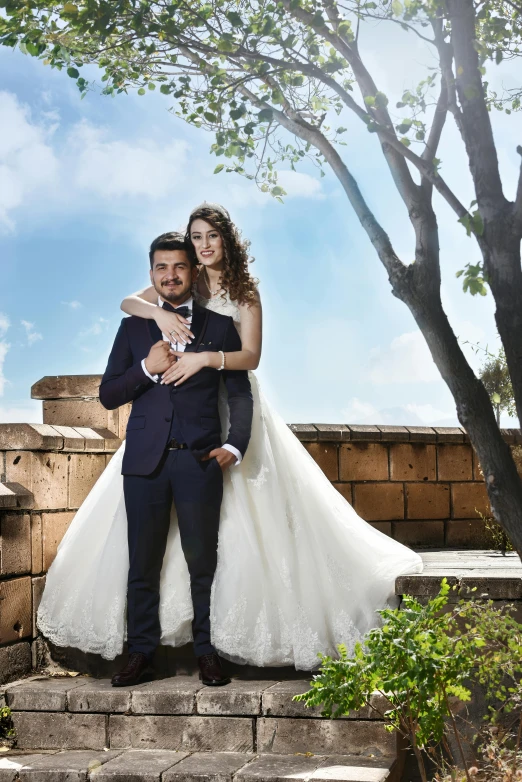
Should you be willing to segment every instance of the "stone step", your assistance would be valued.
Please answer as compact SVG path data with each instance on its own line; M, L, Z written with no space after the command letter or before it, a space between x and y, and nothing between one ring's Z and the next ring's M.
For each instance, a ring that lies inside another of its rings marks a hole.
M89 750L157 749L186 752L273 753L277 754L310 753L322 755L344 754L381 757L396 757L396 737L385 731L380 717L388 705L382 696L374 694L373 706L336 720L322 718L319 708L309 709L291 699L310 688L309 680L275 681L251 681L233 680L230 685L218 688L205 687L194 677L177 677L153 681L130 688L113 688L109 681L77 676L61 678L40 677L6 686L4 690L5 703L11 708L18 748L30 750Z
M290 779L294 782L399 782L399 764L392 758L374 759L343 755L290 755L197 752L193 753L154 749L152 750L64 751L53 753L26 754L10 752L0 757L0 782L71 782L72 780L113 782L280 782L284 779Z

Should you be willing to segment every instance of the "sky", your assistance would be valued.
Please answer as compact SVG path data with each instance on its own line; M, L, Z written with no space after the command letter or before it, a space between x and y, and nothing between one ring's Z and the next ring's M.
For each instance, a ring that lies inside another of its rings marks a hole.
M102 373L122 314L119 305L124 296L148 284L148 244L162 231L183 229L191 209L204 200L221 202L251 243L253 273L259 280L264 312L264 347L258 374L265 394L288 423L352 423L457 426L454 401L436 368L408 307L393 297L387 275L333 173L321 178L312 166L281 172L280 179L288 194L281 204L259 191L254 183L234 174L212 174L218 160L208 152L213 136L187 125L170 111L171 98L155 93L107 98L93 90L81 101L73 80L21 52L0 48L0 422L41 422L41 403L30 399L30 386L45 375ZM454 274L468 262L479 261L479 253L450 209L435 196L440 231L443 304L458 339L498 349L493 298L466 295ZM413 233L374 136L349 114L341 120L348 129L342 155L404 262L413 259ZM426 45L394 26L378 25L363 30L361 50L380 90L387 94L392 105L424 76L432 57ZM512 200L516 187L520 116L493 113L492 117L506 196ZM462 202L468 205L474 197L461 141L450 119L445 128L440 154L443 174ZM506 64L487 73L492 86L511 86L515 77L515 65ZM483 358L468 345L463 346L470 363L478 371ZM517 425L504 416L502 425Z

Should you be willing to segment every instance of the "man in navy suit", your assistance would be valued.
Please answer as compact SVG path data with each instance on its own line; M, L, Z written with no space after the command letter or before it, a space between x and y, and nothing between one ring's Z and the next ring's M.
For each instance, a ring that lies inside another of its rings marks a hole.
M194 646L203 682L208 685L228 684L211 641L210 624L210 596L217 560L217 542L223 487L223 471L241 460L249 443L252 421L253 401L247 372L205 368L178 387L160 383L161 375L177 359L154 321L131 316L123 319L116 337L100 387L100 402L110 410L132 401L122 468L128 525L129 565L127 600L127 634L129 657L127 665L111 679L114 686L132 685L140 681L149 667L161 634L159 618L159 585L173 502L176 507L181 543L189 571L194 612L193 629ZM150 247L151 281L158 294L158 305L178 312L189 320L194 339L185 349L190 351L209 350L227 352L241 350L241 342L232 319L199 306L192 298L191 289L197 275L194 259L180 234L168 233L156 238ZM228 393L230 425L226 443L221 443L221 426L218 410L218 390L222 376Z

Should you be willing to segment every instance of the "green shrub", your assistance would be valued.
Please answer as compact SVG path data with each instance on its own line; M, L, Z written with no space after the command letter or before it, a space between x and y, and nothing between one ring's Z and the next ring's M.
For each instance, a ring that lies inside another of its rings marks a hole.
M500 717L510 714L519 721L521 688L518 681L522 672L522 627L512 616L512 606L496 607L492 601L465 600L449 603L450 588L444 578L439 594L424 605L410 597L404 597L401 609L387 609L380 611L383 623L368 634L363 644L357 644L353 656L349 657L345 647L339 646L339 659L323 656L320 672L314 677L309 691L294 698L310 706L323 706L323 715L334 718L366 706L378 710L371 700L374 691L386 696L389 706L381 715L387 730L396 731L408 740L415 754L422 779L427 782L427 756L444 773L463 767L466 780L472 780L467 769L469 762L463 747L464 733L458 723L456 707L459 701L470 701L472 686L479 685L484 689L489 706L487 717L491 726L500 722ZM480 741L476 736L475 748L478 754Z

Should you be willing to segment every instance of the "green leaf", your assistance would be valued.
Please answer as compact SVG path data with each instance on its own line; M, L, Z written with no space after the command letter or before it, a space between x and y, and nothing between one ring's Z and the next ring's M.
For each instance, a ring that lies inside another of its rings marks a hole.
M70 2L66 2L63 7L62 11L66 14L71 15L76 15L78 12L78 8L75 4Z
M215 168L213 173L216 174L220 173L223 169L224 168L224 164L220 164Z
M268 122L272 121L273 117L273 113L272 109L268 108L265 108L260 111L257 116L260 122Z
M78 70L77 69L73 67L69 67L68 69L67 67L67 73L69 77L77 79L80 75Z
M137 92L138 95L142 96L146 94L146 91L142 86Z
M170 94L171 90L171 88L169 85L163 84L162 84L160 88L160 92L163 94L167 95Z
M400 16L403 12L403 7L402 2L399 1L401 0L393 0L392 5L392 12L394 16Z

